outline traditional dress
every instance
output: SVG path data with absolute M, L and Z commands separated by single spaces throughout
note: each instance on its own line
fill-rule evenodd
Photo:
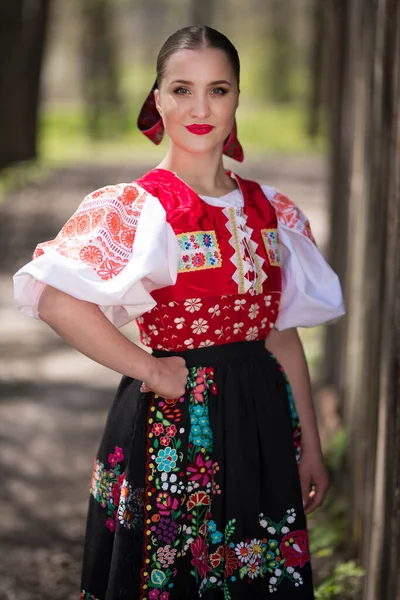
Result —
M 299 208 L 277 190 L 230 174 L 237 181 L 238 189 L 220 198 L 200 197 L 174 173 L 156 168 L 134 183 L 108 186 L 88 195 L 54 240 L 37 245 L 33 260 L 15 274 L 15 298 L 20 311 L 37 318 L 37 304 L 45 283 L 77 298 L 96 303 L 117 328 L 136 318 L 142 342 L 158 357 L 184 356 L 189 372 L 185 395 L 174 400 L 140 392 L 141 381 L 123 376 L 111 407 L 95 461 L 91 484 L 82 579 L 81 600 L 163 600 L 275 598 L 283 600 L 313 600 L 313 592 L 307 531 L 296 459 L 300 458 L 300 428 L 290 386 L 279 363 L 263 344 L 271 328 L 309 327 L 337 319 L 344 311 L 339 281 L 316 247 L 308 221 Z

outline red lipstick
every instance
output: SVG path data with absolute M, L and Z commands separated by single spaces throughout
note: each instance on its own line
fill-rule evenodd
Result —
M 187 130 L 191 133 L 197 135 L 205 135 L 211 132 L 214 128 L 215 127 L 207 124 L 196 124 L 192 125 L 186 126 Z

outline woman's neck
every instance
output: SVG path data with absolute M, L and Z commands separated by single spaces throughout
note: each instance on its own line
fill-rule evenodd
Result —
M 223 163 L 221 153 L 213 155 L 208 154 L 204 156 L 181 151 L 175 151 L 170 148 L 166 156 L 157 167 L 173 172 L 196 192 L 196 194 L 213 197 L 218 197 L 238 188 L 236 182 L 226 172 Z

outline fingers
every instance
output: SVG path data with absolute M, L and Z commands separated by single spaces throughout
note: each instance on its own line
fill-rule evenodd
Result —
M 304 506 L 304 511 L 306 515 L 312 513 L 316 509 L 322 505 L 326 496 L 327 492 L 329 488 L 329 480 L 326 478 L 324 478 L 312 485 L 311 489 L 308 494 L 307 500 Z M 303 496 L 303 503 L 304 501 L 304 494 Z
M 318 487 L 314 487 L 309 494 L 308 502 L 305 508 L 305 515 L 309 514 L 317 508 L 322 505 L 326 495 L 328 488 Z
M 140 392 L 145 393 L 151 392 L 152 390 L 147 385 L 145 382 L 143 382 L 140 387 Z

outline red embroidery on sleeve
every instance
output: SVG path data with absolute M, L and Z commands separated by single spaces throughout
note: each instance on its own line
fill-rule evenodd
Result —
M 83 201 L 75 213 L 65 224 L 54 240 L 41 243 L 37 246 L 33 255 L 34 259 L 43 254 L 46 248 L 51 248 L 66 257 L 88 265 L 104 280 L 111 279 L 120 273 L 129 261 L 131 255 L 139 218 L 146 198 L 146 192 L 131 184 L 113 186 L 107 186 L 88 195 Z

